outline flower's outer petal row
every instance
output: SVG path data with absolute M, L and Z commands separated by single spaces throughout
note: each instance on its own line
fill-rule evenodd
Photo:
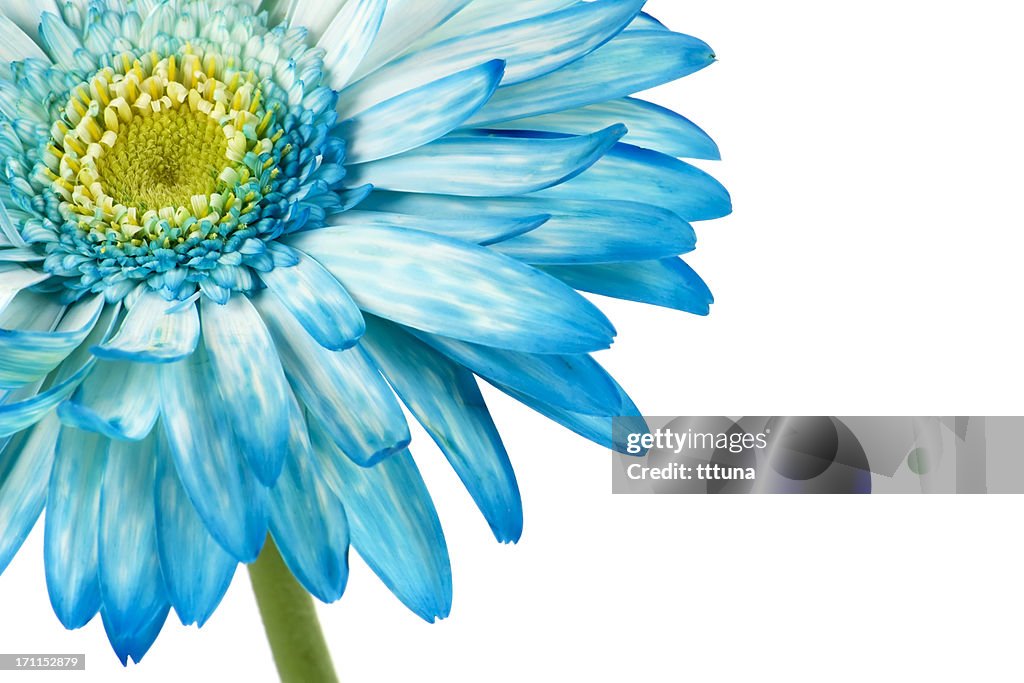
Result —
M 184 625 L 196 624 L 201 626 L 207 621 L 221 601 L 227 590 L 238 564 L 238 560 L 222 548 L 210 534 L 189 498 L 178 477 L 163 429 L 159 427 L 155 490 L 157 542 L 161 568 L 169 600 Z
M 8 306 L 15 298 L 19 292 L 42 282 L 49 278 L 48 274 L 20 266 L 0 263 L 0 317 Z M 0 250 L 0 255 L 4 254 Z
M 248 296 L 233 296 L 223 305 L 206 300 L 202 302 L 203 341 L 211 359 L 216 387 L 223 402 L 224 416 L 234 431 L 236 439 L 252 471 L 264 486 L 271 486 L 281 472 L 289 443 L 290 426 L 287 399 L 290 389 L 270 334 Z
M 369 50 L 375 39 L 382 22 L 388 0 L 348 0 L 320 38 L 317 45 L 325 50 L 324 65 L 327 72 L 327 83 L 336 91 L 343 90 Z
M 98 321 L 104 307 L 103 297 L 95 296 L 69 308 L 54 328 L 43 327 L 42 331 L 34 325 L 26 329 L 10 329 L 0 318 L 0 388 L 15 388 L 41 379 L 55 368 L 64 360 L 87 338 Z M 8 311 L 16 306 L 18 302 L 13 302 Z
M 367 162 L 403 153 L 440 138 L 461 125 L 484 105 L 494 92 L 504 74 L 504 61 L 492 60 L 413 89 L 378 104 L 343 122 L 335 130 L 333 134 L 350 141 L 347 151 L 347 162 L 351 164 Z
M 102 607 L 100 612 L 104 629 L 114 651 L 123 665 L 127 666 L 129 659 L 138 665 L 158 636 L 164 625 L 170 609 L 169 603 L 165 602 L 159 607 L 154 607 L 147 622 L 136 631 L 118 631 Z
M 197 307 L 191 303 L 172 311 L 172 305 L 157 294 L 149 291 L 142 293 L 133 303 L 118 332 L 110 341 L 91 349 L 96 356 L 103 359 L 164 364 L 176 362 L 192 354 L 195 350 L 200 338 L 200 323 Z
M 310 421 L 310 435 L 314 452 L 328 481 L 344 505 L 350 529 L 352 545 L 395 596 L 420 617 L 430 622 L 447 617 L 451 609 L 452 589 L 451 568 L 443 532 L 429 493 L 411 456 L 406 450 L 370 468 L 360 467 L 338 449 L 314 421 Z
M 100 495 L 109 445 L 109 439 L 63 426 L 58 437 L 55 459 L 49 479 L 44 536 L 44 549 L 46 580 L 51 603 L 59 620 L 67 629 L 77 629 L 88 623 L 99 610 L 101 602 L 97 553 L 100 501 Z
M 620 143 L 585 172 L 563 184 L 543 190 L 538 195 L 543 197 L 592 200 L 599 199 L 622 200 L 645 203 L 671 210 L 687 221 L 709 220 L 726 216 L 732 211 L 731 197 L 726 189 L 715 179 L 700 169 L 670 156 Z
M 644 32 L 624 33 L 583 58 L 545 76 L 500 90 L 466 125 L 478 126 L 581 107 L 633 94 L 691 74 L 713 63 L 715 58 L 713 50 L 704 42 L 686 35 L 669 32 Z
M 623 408 L 619 416 L 615 417 L 588 415 L 565 410 L 511 388 L 494 383 L 496 387 L 532 409 L 589 440 L 620 453 L 628 453 L 626 435 L 637 433 L 642 434 L 648 432 L 648 427 L 640 412 L 632 401 L 620 387 L 620 391 Z
M 358 345 L 345 351 L 332 352 L 315 342 L 275 296 L 264 293 L 256 297 L 256 305 L 272 334 L 282 361 L 297 396 L 342 450 L 361 465 L 369 467 L 403 450 L 409 445 L 411 438 L 401 407 L 377 368 Z
M 621 399 L 615 382 L 594 359 L 586 355 L 531 354 L 466 343 L 440 336 L 418 333 L 419 338 L 432 347 L 485 379 L 505 385 L 559 407 L 579 413 L 607 416 L 618 415 L 621 408 Z
M 709 135 L 695 124 L 677 113 L 658 105 L 634 98 L 622 98 L 583 107 L 485 125 L 489 128 L 546 131 L 577 135 L 619 122 L 628 127 L 628 133 L 621 139 L 624 143 L 657 151 L 677 157 L 710 160 L 720 160 L 719 148 Z
M 268 288 L 291 313 L 313 339 L 327 350 L 342 351 L 355 345 L 365 332 L 365 324 L 361 311 L 341 284 L 321 265 L 304 253 L 280 245 L 276 248 L 291 251 L 296 265 L 285 267 L 278 267 L 266 273 L 261 274 L 261 278 Z
M 382 24 L 372 48 L 363 60 L 354 77 L 359 78 L 404 53 L 412 43 L 437 26 L 442 25 L 466 6 L 472 4 L 472 0 L 434 0 L 427 2 L 420 0 L 388 0 Z
M 265 8 L 271 11 L 272 18 L 276 21 L 302 27 L 308 31 L 312 42 L 316 42 L 322 36 L 329 26 L 346 4 L 347 0 L 276 0 L 265 4 Z
M 346 181 L 353 184 L 370 183 L 380 190 L 490 197 L 521 195 L 556 186 L 578 175 L 599 161 L 627 131 L 624 127 L 616 125 L 589 135 L 548 139 L 451 135 L 400 155 L 355 166 Z
M 159 415 L 159 398 L 156 392 L 156 370 L 155 365 L 125 361 L 99 361 L 86 379 L 73 395 L 58 406 L 58 414 L 63 424 L 103 435 L 111 439 L 138 441 L 149 435 Z
M 609 347 L 614 335 L 614 327 L 596 307 L 567 286 L 516 261 L 485 248 L 423 232 L 398 228 L 346 228 L 327 228 L 287 238 L 289 243 L 314 257 L 338 278 L 364 310 L 413 328 L 481 344 L 536 353 L 582 353 Z
M 176 468 L 182 484 L 202 520 L 218 543 L 239 561 L 252 563 L 258 555 L 267 534 L 266 493 L 249 468 L 225 417 L 224 406 L 212 377 L 211 362 L 201 345 L 196 353 L 181 362 L 160 366 L 161 418 Z
M 551 218 L 550 214 L 539 213 L 531 215 L 524 210 L 518 213 L 510 212 L 506 217 L 492 214 L 454 213 L 446 216 L 428 212 L 419 214 L 369 210 L 359 209 L 348 211 L 329 220 L 329 225 L 336 227 L 387 227 L 408 228 L 433 233 L 467 242 L 483 245 L 490 245 L 529 233 L 546 224 Z M 391 194 L 381 192 L 370 197 Z
M 326 604 L 338 600 L 344 592 L 348 578 L 349 531 L 345 511 L 339 499 L 329 487 L 312 453 L 306 424 L 294 399 L 290 408 L 291 422 L 291 439 L 283 472 L 270 491 L 269 517 L 271 534 L 286 564 L 298 580 L 314 596 Z
M 592 2 L 579 4 L 557 12 L 457 37 L 403 57 L 376 71 L 346 90 L 339 101 L 339 115 L 348 118 L 384 100 L 457 71 L 494 59 L 506 61 L 502 85 L 510 85 L 530 80 L 551 72 L 587 54 L 616 35 L 638 12 L 646 0 L 596 0 Z
M 115 649 L 119 641 L 130 640 L 148 631 L 152 620 L 159 615 L 166 617 L 169 604 L 165 592 L 157 547 L 154 496 L 156 438 L 151 438 L 141 442 L 112 441 L 108 450 L 100 495 L 98 550 L 99 582 L 104 623 Z M 141 653 L 122 653 L 128 654 L 137 660 Z
M 21 28 L 27 35 L 34 39 L 38 39 L 40 18 L 43 12 L 59 13 L 59 8 L 56 0 L 33 0 L 29 3 L 25 0 L 0 0 L 0 12 Z
M 523 524 L 522 502 L 512 466 L 474 378 L 468 370 L 445 358 L 393 324 L 371 317 L 364 346 L 409 409 L 438 445 L 480 509 L 498 541 L 504 543 L 517 542 L 521 536 Z
M 45 54 L 34 40 L 2 11 L 0 11 L 0 61 L 11 62 L 29 58 L 47 59 Z
M 562 266 L 542 267 L 545 271 L 579 290 L 626 300 L 656 305 L 701 315 L 708 315 L 714 299 L 710 290 L 697 273 L 682 260 L 673 258 L 656 261 L 574 266 Z
M 48 479 L 52 466 L 59 427 L 55 416 L 50 415 L 31 428 L 14 436 L 0 451 L 0 575 L 4 571 L 28 535 L 42 511 L 45 501 Z

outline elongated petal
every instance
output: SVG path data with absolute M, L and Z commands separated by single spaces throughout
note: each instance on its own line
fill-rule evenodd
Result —
M 182 362 L 161 366 L 160 375 L 161 412 L 163 425 L 178 474 L 185 490 L 207 528 L 222 547 L 241 562 L 253 562 L 258 555 L 266 535 L 265 493 L 246 463 L 226 419 L 216 385 L 211 380 L 213 371 L 205 350 L 200 351 Z
M 39 26 L 42 13 L 48 11 L 56 15 L 60 12 L 55 0 L 34 0 L 30 3 L 23 0 L 0 0 L 0 12 L 21 28 L 26 35 L 35 40 L 39 37 Z
M 65 65 L 76 65 L 76 53 L 85 49 L 78 35 L 59 18 L 59 12 L 43 12 L 39 26 L 39 34 L 40 42 L 55 63 Z
M 153 363 L 173 363 L 194 353 L 199 338 L 200 329 L 198 312 L 194 304 L 190 304 L 172 313 L 167 313 L 172 305 L 154 292 L 147 292 L 138 297 L 126 316 L 119 331 L 110 341 L 95 347 L 92 352 L 98 357 L 113 360 L 124 360 Z
M 732 212 L 731 198 L 725 188 L 711 176 L 695 167 L 668 155 L 623 144 L 619 144 L 584 173 L 566 183 L 542 191 L 541 196 L 571 199 L 601 199 L 624 200 L 645 203 L 671 210 L 687 221 L 706 220 L 722 217 Z
M 44 281 L 50 276 L 46 273 L 28 268 L 0 263 L 0 313 L 14 300 L 18 293 L 22 290 Z
M 609 201 L 576 202 L 569 200 L 558 200 L 550 204 L 551 218 L 544 226 L 527 234 L 504 241 L 494 246 L 495 250 L 531 264 L 576 264 L 659 259 L 692 251 L 696 244 L 696 234 L 692 227 L 671 211 L 633 202 Z
M 205 299 L 202 309 L 203 339 L 211 360 L 217 388 L 224 402 L 223 411 L 253 472 L 262 483 L 269 486 L 275 481 L 283 466 L 289 431 L 287 396 L 290 392 L 277 351 L 265 324 L 248 298 L 244 296 L 233 296 L 223 306 Z
M 321 421 L 333 439 L 357 462 L 365 466 L 370 466 L 407 447 L 411 439 L 403 413 L 393 393 L 363 350 L 358 347 L 338 352 L 329 351 L 316 343 L 292 318 L 274 296 L 260 295 L 255 301 L 273 335 L 286 370 L 298 397 Z
M 719 149 L 710 136 L 695 124 L 677 113 L 658 105 L 634 98 L 621 98 L 588 106 L 486 125 L 491 128 L 548 131 L 577 135 L 617 123 L 623 123 L 629 131 L 622 139 L 623 143 L 654 150 L 676 157 L 713 160 L 721 159 Z
M 347 118 L 391 97 L 452 73 L 495 58 L 507 63 L 502 85 L 509 85 L 529 80 L 550 72 L 590 52 L 611 38 L 629 23 L 644 4 L 644 0 L 597 0 L 587 3 L 579 3 L 564 10 L 481 31 L 474 34 L 459 36 L 408 55 L 374 72 L 347 90 L 339 102 L 339 113 Z
M 161 604 L 148 607 L 147 619 L 143 625 L 130 631 L 120 630 L 113 624 L 105 608 L 101 609 L 102 622 L 111 645 L 122 664 L 126 666 L 129 659 L 138 665 L 148 651 L 161 631 L 169 612 L 170 605 L 166 601 Z
M 157 544 L 161 568 L 169 600 L 184 625 L 196 624 L 202 626 L 220 603 L 234 575 L 238 560 L 224 550 L 211 536 L 184 489 L 178 477 L 165 435 L 161 432 L 159 436 L 155 491 Z
M 516 542 L 521 537 L 523 521 L 522 503 L 512 466 L 474 378 L 469 371 L 444 357 L 393 324 L 373 318 L 363 344 L 409 409 L 438 445 L 480 509 L 499 542 Z
M 442 24 L 464 7 L 471 4 L 472 0 L 434 0 L 428 3 L 421 0 L 388 0 L 387 7 L 381 27 L 370 51 L 366 56 L 356 74 L 357 78 L 392 60 L 407 49 L 411 43 L 437 26 Z
M 550 139 L 467 137 L 447 137 L 401 155 L 355 166 L 346 181 L 354 185 L 367 183 L 384 190 L 490 197 L 526 194 L 562 183 L 588 169 L 604 156 L 627 131 L 621 126 L 613 126 L 590 135 Z
M 716 56 L 708 45 L 693 37 L 665 31 L 633 31 L 624 33 L 597 50 L 579 60 L 543 77 L 502 89 L 466 125 L 478 126 L 585 106 L 633 94 L 688 75 L 713 63 Z
M 159 413 L 159 399 L 156 388 L 156 371 L 154 365 L 122 361 L 100 361 L 82 384 L 69 399 L 60 404 L 58 411 L 62 423 L 106 436 L 112 439 L 139 441 L 150 433 Z
M 349 290 L 361 308 L 382 317 L 425 331 L 476 343 L 530 352 L 551 353 L 585 352 L 609 347 L 615 330 L 597 308 L 557 280 L 485 248 L 423 232 L 394 228 L 328 228 L 290 238 L 289 242 L 323 263 Z
M 0 329 L 0 388 L 10 388 L 20 386 L 42 378 L 56 367 L 85 340 L 99 319 L 104 303 L 103 296 L 95 296 L 81 303 L 71 306 L 53 331 L 19 330 Z
M 429 622 L 448 616 L 451 606 L 452 585 L 450 564 L 443 532 L 429 493 L 410 454 L 403 452 L 371 468 L 361 468 L 352 463 L 315 424 L 310 424 L 310 433 L 314 451 L 326 476 L 345 507 L 353 546 L 389 589 L 412 611 Z
M 492 244 L 525 234 L 542 226 L 551 218 L 546 214 L 498 216 L 481 213 L 462 215 L 437 216 L 429 213 L 422 215 L 377 211 L 354 210 L 345 212 L 331 219 L 330 225 L 337 226 L 386 227 L 408 228 L 433 233 L 482 245 Z
M 267 273 L 261 273 L 261 279 L 291 313 L 311 337 L 327 349 L 338 351 L 352 347 L 364 333 L 365 325 L 361 312 L 344 287 L 321 265 L 304 253 L 280 245 L 281 250 L 286 248 L 296 263 L 293 267 L 277 267 Z M 355 212 L 342 213 L 343 217 Z
M 292 429 L 286 464 L 280 477 L 270 492 L 270 525 L 271 533 L 286 564 L 298 580 L 313 596 L 326 603 L 334 602 L 342 596 L 348 579 L 348 558 L 349 534 L 345 511 L 339 499 L 329 488 L 312 453 L 305 422 L 299 413 L 299 407 L 295 403 L 292 414 Z
M 611 297 L 661 306 L 701 315 L 707 315 L 714 300 L 710 290 L 696 272 L 680 259 L 667 259 L 658 261 L 580 266 L 567 266 L 545 267 L 545 271 L 577 289 Z
M 154 504 L 155 438 L 138 443 L 119 441 L 112 442 L 108 452 L 100 497 L 98 548 L 99 582 L 105 618 L 113 631 L 119 633 L 137 633 L 145 627 L 154 613 L 167 604 L 157 553 Z
M 465 343 L 439 336 L 420 333 L 420 338 L 434 348 L 488 380 L 506 385 L 562 408 L 576 412 L 608 416 L 617 414 L 622 406 L 616 384 L 597 362 L 586 355 L 530 354 Z
M 388 0 L 348 0 L 330 24 L 318 42 L 318 46 L 326 51 L 324 62 L 328 84 L 335 90 L 342 90 L 348 82 L 370 48 L 380 28 Z
M 100 495 L 109 444 L 108 438 L 64 426 L 60 431 L 52 473 L 49 480 L 47 512 L 45 518 L 44 550 L 47 586 L 54 612 L 67 629 L 77 629 L 89 622 L 101 606 L 97 550 L 99 519 Z
M 346 162 L 354 164 L 377 160 L 405 152 L 435 140 L 455 129 L 476 112 L 493 94 L 504 74 L 504 62 L 492 60 L 419 87 L 384 101 L 345 121 L 336 128 L 335 134 L 347 141 Z
M 52 466 L 59 425 L 55 417 L 50 415 L 34 427 L 15 436 L 0 452 L 0 575 L 4 571 L 28 535 L 44 507 L 48 479 Z
M 511 3 L 506 0 L 473 0 L 469 5 L 450 20 L 425 36 L 412 47 L 411 51 L 424 48 L 458 36 L 470 35 L 482 31 L 555 12 L 576 4 L 580 0 L 521 0 Z

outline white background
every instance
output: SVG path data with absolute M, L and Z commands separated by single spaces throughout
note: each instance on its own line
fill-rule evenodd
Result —
M 1020 19 L 1007 2 L 652 1 L 647 8 L 673 28 L 708 40 L 722 61 L 687 80 L 659 89 L 653 96 L 705 126 L 721 144 L 725 161 L 708 166 L 734 192 L 736 213 L 726 220 L 700 225 L 701 248 L 690 260 L 710 282 L 719 301 L 707 320 L 638 305 L 604 302 L 620 330 L 619 343 L 602 357 L 648 414 L 1021 414 L 1020 303 L 1022 288 L 1022 136 Z M 518 547 L 498 546 L 440 456 L 419 432 L 414 444 L 444 522 L 455 571 L 455 604 L 451 619 L 431 627 L 405 611 L 355 556 L 346 598 L 320 610 L 342 681 L 547 681 L 562 680 L 701 681 L 1020 680 L 1021 548 L 1020 497 L 612 497 L 607 453 L 497 395 L 492 406 L 516 465 L 526 505 L 526 533 Z M 275 680 L 244 571 L 207 627 L 198 632 L 171 621 L 141 666 L 121 670 L 96 621 L 80 632 L 65 632 L 48 607 L 39 529 L 0 580 L 0 652 L 88 652 L 88 673 L 6 675 L 4 680 L 117 681 Z

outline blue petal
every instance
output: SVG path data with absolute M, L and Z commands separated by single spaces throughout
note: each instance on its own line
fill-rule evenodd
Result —
M 438 445 L 480 509 L 499 542 L 517 542 L 522 533 L 523 515 L 520 493 L 510 461 L 472 374 L 464 368 L 448 360 L 396 326 L 373 317 L 363 344 L 409 409 Z
M 155 363 L 172 363 L 188 356 L 194 352 L 200 335 L 199 317 L 195 305 L 191 303 L 171 313 L 167 312 L 174 304 L 167 302 L 156 293 L 148 291 L 140 295 L 131 307 L 118 332 L 110 341 L 93 348 L 93 353 L 100 358 Z
M 388 1 L 384 0 L 349 0 L 343 6 L 319 39 L 317 46 L 325 50 L 324 63 L 327 84 L 334 90 L 339 91 L 345 87 L 368 51 L 380 27 Z
M 42 378 L 56 367 L 85 340 L 99 319 L 104 306 L 103 296 L 95 296 L 85 302 L 71 306 L 53 331 L 19 330 L 3 329 L 0 322 L 0 388 L 11 388 L 24 385 Z
M 407 447 L 411 439 L 405 417 L 392 391 L 360 347 L 338 352 L 331 352 L 316 343 L 294 320 L 275 297 L 263 294 L 256 298 L 257 305 L 273 335 L 286 370 L 300 400 L 319 418 L 338 445 L 361 465 L 369 466 Z
M 530 232 L 545 224 L 551 218 L 548 214 L 497 216 L 482 214 L 473 214 L 446 216 L 432 215 L 428 208 L 428 215 L 359 210 L 348 211 L 329 220 L 332 226 L 401 227 L 428 232 L 483 245 L 499 242 Z M 375 193 L 375 195 L 432 197 L 437 195 L 409 195 L 389 193 Z
M 314 451 L 329 482 L 341 499 L 348 518 L 352 544 L 366 562 L 385 584 L 408 608 L 427 621 L 447 617 L 450 611 L 452 590 L 451 570 L 444 535 L 430 496 L 410 453 L 403 452 L 371 468 L 362 468 L 353 464 L 314 423 L 310 423 L 310 433 Z
M 220 603 L 234 575 L 238 562 L 213 539 L 189 499 L 180 481 L 169 452 L 165 435 L 160 434 L 156 475 L 156 527 L 160 564 L 169 600 L 184 625 L 196 624 L 202 627 Z
M 114 633 L 136 633 L 144 629 L 154 614 L 167 604 L 157 551 L 154 502 L 155 438 L 141 442 L 111 441 L 107 456 L 100 494 L 98 549 L 99 583 L 105 619 Z
M 0 312 L 1 314 L 21 290 L 31 287 L 49 278 L 48 274 L 20 266 L 8 265 L 0 263 Z M 0 260 L 4 252 L 0 250 Z
M 100 361 L 73 395 L 58 406 L 58 413 L 63 424 L 102 434 L 112 439 L 139 441 L 150 433 L 159 413 L 159 399 L 156 392 L 156 373 L 154 365 L 124 361 Z
M 46 495 L 48 479 L 52 466 L 59 425 L 55 416 L 50 415 L 34 427 L 15 436 L 0 452 L 0 575 L 4 571 L 28 535 L 43 509 Z
M 148 620 L 141 626 L 131 631 L 119 630 L 111 621 L 105 609 L 101 610 L 101 614 L 103 625 L 111 645 L 122 664 L 126 666 L 129 658 L 137 664 L 141 661 L 152 645 L 162 629 L 169 611 L 169 604 L 165 602 L 161 605 L 151 607 L 148 615 Z
M 30 3 L 23 0 L 0 0 L 0 15 L 4 15 L 20 28 L 26 35 L 34 40 L 39 37 L 39 25 L 42 12 L 47 11 L 58 14 L 59 10 L 55 0 L 34 0 Z M 30 56 L 39 56 L 25 53 L 22 58 Z
M 580 353 L 609 347 L 615 329 L 598 309 L 567 286 L 516 261 L 485 248 L 423 232 L 396 228 L 348 228 L 327 228 L 289 238 L 289 243 L 307 252 L 327 267 L 345 286 L 362 309 L 414 328 L 481 344 L 531 352 L 554 353 Z
M 295 257 L 296 263 L 293 267 L 276 267 L 272 271 L 260 274 L 261 279 L 303 327 L 320 345 L 328 349 L 338 351 L 353 347 L 365 331 L 365 323 L 358 307 L 341 284 L 317 262 L 305 254 L 280 245 L 280 249 L 288 250 Z M 344 212 L 343 216 L 359 212 Z
M 185 490 L 207 528 L 220 545 L 241 562 L 253 562 L 258 555 L 266 536 L 265 493 L 246 463 L 227 421 L 217 387 L 213 382 L 211 363 L 201 346 L 194 355 L 182 362 L 161 366 L 159 379 L 162 422 L 179 477 Z
M 551 187 L 578 175 L 599 161 L 627 131 L 623 126 L 616 125 L 589 135 L 548 139 L 512 138 L 508 137 L 449 136 L 400 155 L 352 167 L 346 182 L 351 185 L 368 184 L 383 190 L 491 197 L 521 195 Z
M 553 198 L 625 200 L 649 204 L 671 210 L 687 221 L 716 219 L 727 215 L 733 210 L 728 192 L 718 181 L 699 169 L 668 155 L 619 143 L 607 154 L 584 173 L 566 183 L 541 191 L 540 196 Z
M 278 0 L 273 3 L 266 3 L 266 8 L 271 11 L 275 23 L 284 22 L 292 26 L 307 29 L 313 41 L 318 40 L 338 14 L 347 0 Z
M 583 107 L 496 123 L 483 123 L 487 128 L 546 131 L 577 135 L 617 123 L 622 123 L 628 128 L 628 132 L 621 142 L 650 149 L 678 157 L 711 160 L 721 159 L 719 149 L 710 136 L 695 124 L 672 110 L 639 99 L 622 98 Z
M 66 67 L 73 67 L 76 63 L 76 53 L 85 49 L 75 32 L 60 19 L 56 13 L 44 12 L 41 19 L 40 30 L 41 43 L 48 53 L 56 63 Z
M 494 60 L 465 70 L 419 87 L 380 103 L 340 124 L 335 131 L 336 135 L 346 140 L 346 164 L 362 163 L 392 156 L 408 151 L 435 140 L 455 129 L 476 112 L 493 94 L 504 73 L 504 62 Z
M 286 398 L 290 392 L 281 363 L 270 334 L 257 311 L 246 296 L 233 296 L 223 305 L 204 300 L 202 307 L 203 341 L 211 359 L 216 386 L 223 401 L 223 415 L 235 433 L 236 439 L 256 477 L 266 485 L 273 485 L 283 466 L 289 431 L 288 412 Z
M 693 37 L 665 31 L 631 31 L 622 34 L 599 49 L 564 68 L 537 79 L 499 90 L 467 125 L 477 126 L 555 112 L 607 101 L 649 89 L 696 72 L 714 62 L 714 53 L 708 45 Z
M 390 61 L 409 49 L 413 42 L 439 25 L 443 24 L 466 6 L 471 4 L 472 0 L 434 0 L 427 2 L 420 0 L 388 0 L 387 7 L 381 27 L 371 49 L 356 72 L 356 79 L 370 72 L 382 64 Z
M 346 90 L 339 105 L 342 116 L 349 117 L 393 96 L 460 70 L 494 59 L 504 60 L 507 65 L 502 85 L 508 85 L 529 80 L 553 71 L 587 54 L 620 32 L 638 13 L 645 0 L 596 0 L 588 3 L 579 3 L 564 10 L 485 30 L 469 35 L 461 35 L 417 51 L 390 63 Z
M 700 315 L 707 315 L 714 300 L 710 290 L 696 272 L 680 259 L 665 259 L 660 261 L 574 266 L 560 266 L 544 267 L 545 271 L 565 282 L 576 289 L 610 297 L 662 306 Z
M 285 467 L 280 477 L 270 492 L 270 531 L 286 564 L 298 581 L 314 596 L 325 603 L 335 602 L 343 595 L 348 578 L 348 558 L 349 534 L 345 511 L 339 499 L 328 487 L 313 456 L 305 423 L 296 404 L 292 414 L 292 436 Z
M 65 427 L 60 431 L 52 473 L 49 480 L 47 512 L 45 518 L 44 550 L 47 586 L 54 612 L 67 629 L 77 629 L 89 622 L 101 606 L 98 572 L 97 539 L 101 488 L 109 443 L 105 437 Z
M 488 380 L 505 385 L 559 407 L 576 412 L 606 416 L 619 414 L 621 402 L 616 384 L 598 363 L 586 355 L 530 354 L 465 343 L 439 336 L 419 333 L 420 338 L 434 348 Z

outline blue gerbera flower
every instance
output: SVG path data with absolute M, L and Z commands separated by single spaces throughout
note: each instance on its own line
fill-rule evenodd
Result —
M 614 327 L 578 290 L 706 314 L 712 297 L 701 280 L 677 255 L 694 249 L 692 222 L 728 214 L 730 198 L 719 182 L 678 158 L 716 159 L 716 145 L 685 117 L 628 95 L 693 73 L 715 60 L 709 46 L 641 14 L 642 0 L 187 0 L 0 0 L 0 572 L 9 562 L 44 509 L 46 578 L 55 613 L 67 628 L 81 627 L 99 613 L 118 657 L 141 659 L 173 607 L 183 623 L 203 623 L 215 610 L 238 564 L 254 562 L 270 533 L 293 576 L 314 596 L 329 603 L 343 595 L 350 542 L 399 599 L 428 621 L 449 614 L 452 578 L 441 525 L 412 458 L 402 403 L 438 443 L 501 542 L 515 542 L 522 531 L 522 506 L 512 468 L 477 386 L 475 375 L 589 439 L 613 446 L 609 416 L 639 414 L 617 383 L 588 354 L 611 345 Z

